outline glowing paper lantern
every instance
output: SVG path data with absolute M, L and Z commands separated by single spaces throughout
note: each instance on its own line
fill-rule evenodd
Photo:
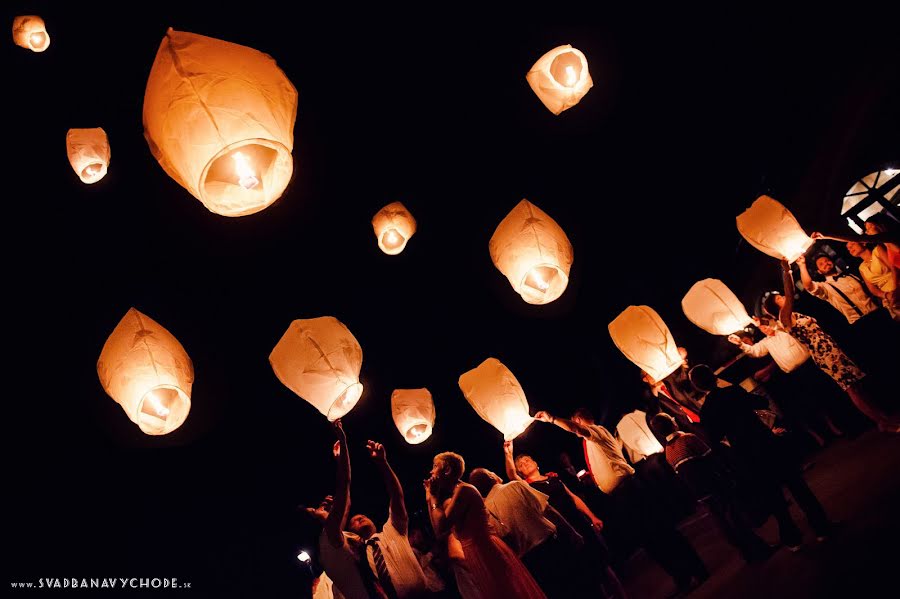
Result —
M 640 368 L 656 381 L 660 381 L 680 367 L 683 362 L 671 333 L 658 314 L 648 306 L 629 306 L 608 325 L 609 333 L 615 345 L 629 360 Z
M 425 388 L 419 389 L 398 389 L 393 392 L 391 398 L 392 415 L 396 426 L 406 441 L 410 444 L 419 444 L 431 436 L 435 418 L 435 409 L 431 393 Z
M 529 304 L 545 304 L 553 301 L 562 295 L 568 283 L 568 277 L 574 257 L 573 248 L 561 227 L 548 215 L 535 205 L 523 199 L 499 224 L 489 242 L 490 254 L 494 264 L 508 279 L 515 290 Z
M 90 128 L 86 129 L 69 129 L 66 138 L 67 151 L 70 164 L 83 183 L 90 184 L 97 182 L 106 175 L 110 159 L 110 148 L 106 132 L 101 128 Z
M 164 170 L 211 211 L 226 216 L 243 216 L 263 210 L 281 196 L 289 182 L 293 171 L 292 146 L 297 104 L 297 91 L 271 57 L 251 48 L 196 34 L 176 31 L 170 28 L 161 43 L 148 79 L 143 106 L 144 131 L 151 151 Z
M 402 252 L 411 236 L 416 232 L 416 221 L 400 201 L 389 204 L 376 213 L 372 220 L 372 223 L 378 243 L 379 248 L 386 254 L 395 255 Z
M 145 434 L 156 435 L 166 434 L 176 429 L 185 421 L 191 406 L 191 390 L 194 379 L 193 365 L 187 353 L 175 337 L 159 323 L 132 307 L 121 320 L 105 343 L 97 364 L 99 379 L 104 389 L 125 411 L 128 416 Z
M 737 227 L 742 236 L 754 247 L 766 254 L 779 259 L 785 258 L 792 263 L 813 244 L 813 240 L 805 233 L 789 210 L 773 198 L 762 195 L 749 208 L 736 218 Z
M 14 41 L 17 45 L 35 52 L 43 52 L 50 46 L 50 37 L 46 29 L 44 22 L 40 17 L 32 15 L 25 16 L 18 16 L 14 18 L 12 31 Z
M 705 279 L 694 284 L 682 300 L 682 309 L 687 318 L 693 323 L 704 330 L 715 335 L 728 335 L 743 329 L 753 323 L 740 301 L 724 283 L 716 279 Z
M 350 411 L 361 397 L 363 386 L 358 380 L 362 362 L 362 350 L 358 342 L 346 326 L 335 318 L 329 316 L 310 319 L 299 319 L 292 322 L 269 356 L 269 361 L 278 379 L 292 391 L 312 405 L 332 422 Z
M 636 409 L 622 418 L 617 425 L 616 432 L 628 452 L 631 462 L 635 463 L 650 455 L 664 451 L 664 449 L 649 427 L 645 412 Z
M 541 57 L 527 74 L 526 79 L 533 90 L 546 107 L 552 112 L 557 115 L 577 104 L 593 85 L 588 69 L 587 61 L 583 53 L 569 45 L 564 45 L 553 49 Z
M 465 373 L 459 379 L 458 384 L 464 395 L 480 417 L 499 430 L 504 436 L 504 440 L 511 440 L 526 430 L 534 420 L 529 414 L 529 407 L 523 389 L 511 371 L 496 358 L 488 358 L 476 368 Z

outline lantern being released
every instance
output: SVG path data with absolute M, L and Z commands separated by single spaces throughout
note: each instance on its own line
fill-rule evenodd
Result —
M 573 248 L 561 227 L 547 214 L 527 200 L 523 200 L 501 221 L 490 240 L 489 249 L 494 265 L 507 277 L 513 287 L 528 304 L 546 304 L 560 297 L 568 284 L 568 277 L 574 257 Z
M 110 148 L 106 132 L 101 128 L 90 128 L 86 129 L 70 129 L 67 134 L 66 139 L 67 152 L 70 164 L 83 183 L 90 184 L 97 182 L 106 175 L 110 159 Z
M 728 287 L 718 279 L 705 279 L 694 284 L 682 300 L 681 304 L 684 313 L 690 321 L 707 332 L 716 335 L 729 335 L 746 327 L 753 323 L 743 305 Z
M 130 419 L 139 426 L 144 433 L 154 435 L 166 434 L 176 429 L 185 421 L 191 406 L 190 396 L 194 377 L 192 362 L 183 347 L 173 335 L 158 323 L 132 307 L 122 319 L 104 344 L 97 366 L 100 381 L 105 391 L 123 408 Z
M 391 398 L 391 406 L 394 422 L 406 441 L 410 444 L 419 444 L 431 436 L 435 418 L 435 409 L 431 393 L 425 388 L 419 389 L 398 389 L 393 392 Z
M 320 317 L 312 319 L 299 319 L 292 322 L 269 356 L 269 361 L 278 379 L 292 391 L 312 405 L 331 421 L 341 418 L 353 408 L 361 397 L 363 386 L 358 380 L 362 362 L 362 350 L 356 339 L 345 325 L 333 317 Z
M 736 218 L 737 227 L 742 236 L 754 247 L 766 254 L 779 259 L 785 258 L 792 263 L 813 244 L 813 240 L 808 237 L 790 211 L 777 201 L 769 196 L 761 195 L 749 208 Z
M 372 220 L 372 223 L 379 247 L 385 254 L 396 255 L 403 251 L 409 239 L 416 231 L 416 221 L 400 201 L 389 204 L 376 213 Z
M 578 103 L 593 85 L 588 69 L 587 61 L 583 53 L 569 45 L 564 45 L 553 49 L 541 57 L 527 74 L 526 78 L 532 89 L 547 108 L 557 115 Z
M 656 312 L 648 306 L 629 306 L 608 325 L 609 334 L 617 348 L 632 362 L 656 381 L 660 381 L 681 366 L 683 359 L 668 328 Z
M 526 430 L 534 420 L 529 414 L 529 407 L 523 389 L 511 371 L 497 359 L 489 358 L 476 368 L 465 373 L 459 379 L 458 384 L 464 395 L 480 417 L 499 430 L 504 436 L 504 440 L 511 440 Z
M 50 37 L 46 29 L 44 22 L 40 17 L 32 15 L 25 16 L 18 16 L 14 18 L 12 30 L 14 42 L 19 46 L 37 52 L 43 52 L 50 46 Z
M 292 146 L 297 104 L 297 91 L 271 57 L 251 48 L 208 37 L 170 29 L 160 45 L 147 82 L 143 110 L 145 136 L 153 154 L 164 170 L 211 211 L 226 216 L 243 216 L 263 210 L 281 196 L 289 182 L 293 171 Z

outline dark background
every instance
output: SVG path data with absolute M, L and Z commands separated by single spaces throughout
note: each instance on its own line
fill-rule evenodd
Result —
M 15 386 L 6 396 L 6 540 L 10 581 L 36 577 L 177 576 L 205 595 L 295 596 L 304 592 L 306 575 L 294 556 L 314 544 L 312 529 L 294 510 L 333 491 L 332 434 L 325 418 L 279 383 L 267 356 L 292 319 L 332 315 L 346 324 L 363 346 L 363 399 L 344 420 L 354 464 L 353 508 L 384 521 L 387 499 L 362 450 L 367 437 L 384 441 L 413 511 L 422 508 L 421 485 L 435 452 L 458 450 L 471 466 L 502 468 L 501 435 L 472 411 L 456 385 L 459 375 L 494 355 L 517 374 L 532 407 L 564 415 L 583 404 L 613 423 L 641 391 L 637 369 L 614 348 L 605 326 L 629 304 L 648 304 L 658 311 L 695 362 L 721 363 L 733 354 L 729 345 L 691 325 L 680 311 L 680 298 L 699 278 L 720 277 L 751 307 L 762 290 L 780 285 L 777 263 L 740 240 L 733 218 L 764 192 L 787 204 L 807 230 L 846 231 L 840 216 L 841 197 L 859 176 L 897 164 L 900 134 L 896 28 L 879 12 L 830 18 L 764 12 L 721 14 L 678 8 L 541 14 L 490 14 L 465 8 L 369 9 L 336 8 L 328 15 L 250 2 L 242 15 L 217 7 L 153 3 L 104 7 L 71 3 L 11 2 L 3 4 L 5 23 L 17 14 L 41 14 L 53 41 L 43 55 L 3 43 L 5 135 L 6 376 Z M 299 91 L 294 178 L 282 198 L 260 214 L 234 219 L 212 214 L 161 170 L 142 136 L 141 113 L 145 79 L 168 26 L 250 46 L 272 55 Z M 181 428 L 161 438 L 144 435 L 99 385 L 95 364 L 106 337 L 131 305 L 172 331 L 191 355 L 196 373 L 190 416 Z M 498 222 L 525 196 L 562 225 L 576 251 L 566 294 L 548 306 L 527 306 L 490 262 L 487 243 Z M 530 90 L 524 75 L 543 53 L 566 42 L 585 52 L 595 85 L 578 106 L 554 117 Z M 82 185 L 66 160 L 64 138 L 69 127 L 104 127 L 113 147 L 109 174 L 96 185 Z M 435 395 L 436 432 L 422 445 L 407 446 L 391 422 L 390 391 L 425 386 Z M 418 220 L 418 231 L 402 254 L 391 258 L 378 250 L 369 219 L 391 201 L 402 201 Z M 538 422 L 516 441 L 550 470 L 562 448 L 581 461 L 577 440 Z M 797 309 L 830 318 L 805 296 Z

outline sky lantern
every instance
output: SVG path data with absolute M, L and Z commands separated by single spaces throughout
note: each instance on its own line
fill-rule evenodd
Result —
M 149 76 L 144 98 L 143 115 L 145 135 L 153 155 L 168 174 L 213 212 L 225 216 L 244 216 L 265 209 L 280 197 L 289 183 L 293 170 L 293 131 L 297 107 L 297 90 L 271 57 L 252 48 L 170 28 L 161 43 Z
M 194 378 L 193 365 L 184 348 L 168 330 L 135 308 L 130 308 L 104 344 L 97 365 L 98 376 L 104 389 L 125 411 L 128 416 L 145 434 L 158 435 L 170 433 L 181 425 L 187 417 L 191 406 L 191 391 Z
M 378 243 L 379 248 L 388 255 L 395 255 L 402 252 L 411 236 L 416 232 L 416 221 L 402 203 L 394 202 L 384 207 L 376 213 L 372 220 L 373 227 Z
M 664 449 L 648 425 L 646 413 L 640 410 L 634 410 L 621 418 L 616 427 L 616 432 L 624 446 L 632 463 L 636 463 L 650 455 L 664 451 Z
M 683 359 L 679 353 L 673 337 L 665 323 L 655 311 L 648 306 L 629 306 L 608 325 L 609 334 L 617 348 L 632 362 L 656 381 L 660 381 L 681 366 Z
M 548 52 L 539 59 L 527 74 L 526 78 L 533 91 L 550 111 L 557 115 L 579 103 L 593 85 L 588 69 L 587 61 L 583 53 L 569 45 L 562 45 Z
M 363 385 L 358 381 L 362 363 L 362 350 L 357 340 L 345 325 L 332 316 L 310 319 L 299 319 L 292 322 L 269 356 L 270 363 L 278 379 L 293 392 L 312 405 L 331 421 L 341 418 L 355 406 L 362 394 Z
M 727 286 L 721 280 L 709 278 L 695 283 L 684 297 L 681 303 L 684 314 L 693 323 L 704 330 L 715 335 L 729 335 L 743 329 L 753 323 L 741 302 Z
M 19 46 L 37 52 L 43 52 L 50 46 L 50 37 L 46 29 L 43 19 L 34 15 L 27 15 L 14 17 L 12 30 L 14 42 Z
M 467 372 L 460 376 L 458 383 L 464 395 L 480 417 L 499 430 L 504 436 L 504 440 L 511 440 L 526 430 L 534 420 L 529 414 L 528 402 L 521 386 L 511 371 L 496 358 L 488 358 L 476 368 Z
M 573 248 L 564 231 L 551 217 L 529 201 L 523 199 L 499 224 L 490 240 L 489 247 L 493 263 L 508 279 L 516 292 L 529 304 L 545 304 L 560 298 L 568 283 L 568 277 L 574 257 Z
M 67 153 L 70 164 L 83 183 L 90 184 L 97 182 L 106 175 L 111 156 L 109 142 L 105 131 L 101 128 L 95 128 L 77 129 L 73 128 L 68 131 L 66 138 Z
M 736 218 L 737 227 L 741 235 L 754 247 L 766 254 L 780 260 L 785 258 L 792 263 L 813 244 L 813 240 L 805 233 L 789 210 L 773 198 L 762 195 L 746 210 Z
M 392 393 L 391 400 L 392 415 L 396 426 L 406 441 L 410 444 L 417 444 L 421 443 L 431 436 L 435 418 L 435 408 L 431 393 L 425 388 L 419 389 L 397 389 Z

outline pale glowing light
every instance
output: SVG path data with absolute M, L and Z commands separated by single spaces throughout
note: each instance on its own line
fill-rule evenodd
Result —
M 236 152 L 232 155 L 235 162 L 235 169 L 239 179 L 239 184 L 245 189 L 249 190 L 255 188 L 259 182 L 248 158 L 242 152 Z
M 526 284 L 545 293 L 551 285 L 542 277 L 540 272 L 536 268 L 530 270 L 526 280 Z
M 35 48 L 41 48 L 45 44 L 46 38 L 46 34 L 42 32 L 36 32 L 30 35 L 30 44 Z
M 577 473 L 577 478 L 579 478 L 579 479 L 583 477 L 587 474 L 587 470 L 583 469 Z
M 891 168 L 885 170 L 885 173 L 890 177 L 892 177 L 899 172 L 900 172 L 900 170 Z
M 421 437 L 425 433 L 427 429 L 427 425 L 423 424 L 420 424 L 413 427 L 409 430 L 409 434 L 413 439 L 417 439 Z
M 297 559 L 302 562 L 307 564 L 311 562 L 311 557 L 308 553 L 306 550 L 302 551 L 297 555 Z
M 170 414 L 170 410 L 164 406 L 162 404 L 152 391 L 151 393 L 148 394 L 147 398 L 150 402 L 154 410 L 160 418 L 165 418 Z
M 565 84 L 567 87 L 571 87 L 575 85 L 578 81 L 578 77 L 573 66 L 565 66 L 565 77 L 566 79 Z
M 383 238 L 383 244 L 388 250 L 393 250 L 399 247 L 403 244 L 404 240 L 403 236 L 398 233 L 395 229 L 389 229 L 385 234 Z

